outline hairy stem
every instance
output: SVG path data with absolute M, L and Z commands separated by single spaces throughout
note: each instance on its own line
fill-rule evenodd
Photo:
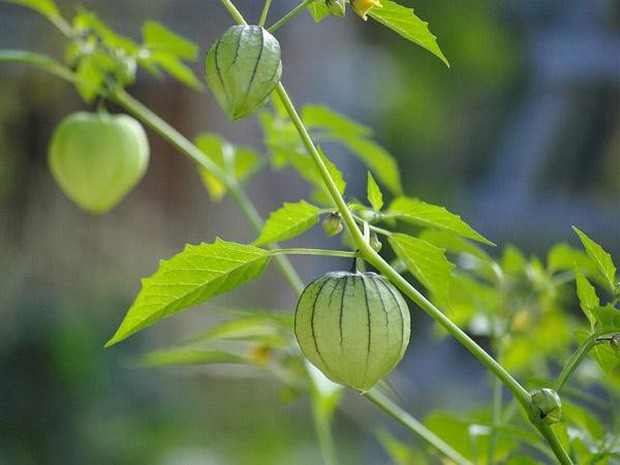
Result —
M 377 405 L 382 410 L 408 429 L 414 432 L 448 458 L 460 465 L 471 465 L 471 462 L 466 459 L 449 445 L 431 431 L 423 424 L 411 416 L 388 398 L 377 390 L 373 389 L 362 395 Z

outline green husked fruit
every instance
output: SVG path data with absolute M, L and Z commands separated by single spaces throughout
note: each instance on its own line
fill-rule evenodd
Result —
M 65 118 L 54 132 L 49 150 L 49 166 L 53 176 L 63 192 L 81 208 L 92 213 L 105 213 L 117 205 L 135 186 L 142 178 L 147 168 L 149 157 L 148 141 L 144 130 L 138 121 L 128 115 L 113 115 L 102 112 L 95 113 L 77 112 Z
M 295 314 L 295 333 L 303 354 L 332 381 L 363 391 L 367 390 L 389 374 L 402 359 L 409 341 L 410 331 L 410 318 L 407 304 L 399 292 L 386 278 L 374 273 L 330 272 L 320 277 L 307 286 L 300 297 Z
M 236 120 L 249 116 L 260 106 L 264 103 L 280 81 L 282 69 L 280 46 L 276 38 L 263 28 L 259 26 L 243 25 L 231 26 L 212 46 L 207 53 L 205 69 L 208 85 L 221 106 L 232 120 Z

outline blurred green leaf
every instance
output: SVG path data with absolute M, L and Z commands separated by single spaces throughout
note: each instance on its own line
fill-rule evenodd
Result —
M 547 256 L 547 262 L 549 269 L 553 272 L 563 270 L 573 270 L 576 268 L 589 275 L 598 274 L 598 270 L 587 255 L 581 250 L 576 249 L 564 243 L 559 243 L 552 247 Z
M 488 265 L 490 265 L 494 263 L 492 259 L 483 249 L 472 243 L 446 230 L 429 229 L 423 231 L 418 237 L 450 252 L 455 253 L 467 253 L 479 259 Z
M 604 438 L 605 430 L 601 423 L 594 415 L 583 408 L 564 399 L 562 400 L 562 420 L 567 423 L 575 426 L 585 432 L 594 440 L 600 440 Z
M 142 29 L 143 43 L 145 47 L 155 52 L 164 52 L 185 60 L 195 60 L 197 56 L 199 49 L 196 44 L 177 34 L 160 23 L 150 20 L 145 22 Z
M 380 211 L 384 204 L 382 192 L 370 172 L 368 172 L 367 189 L 367 196 L 368 200 L 375 211 Z
M 176 56 L 166 53 L 161 52 L 151 53 L 151 61 L 162 68 L 179 81 L 197 90 L 201 90 L 203 86 L 202 82 L 197 77 L 193 71 L 179 59 Z M 139 63 L 143 64 L 143 60 Z
M 94 101 L 104 83 L 104 73 L 102 69 L 97 63 L 97 58 L 94 56 L 89 56 L 81 59 L 76 72 L 76 80 L 75 85 L 79 94 L 85 102 L 90 103 Z
M 326 166 L 328 171 L 338 190 L 341 195 L 344 194 L 346 187 L 346 183 L 342 174 L 342 173 L 333 162 L 327 158 L 320 146 L 317 147 L 318 152 L 323 162 Z M 317 173 L 319 169 L 314 166 Z M 321 186 L 325 185 L 321 180 Z
M 583 275 L 580 271 L 576 271 L 575 273 L 577 293 L 580 303 L 581 308 L 591 324 L 594 327 L 596 319 L 593 313 L 594 309 L 600 306 L 600 301 L 593 286 Z
M 389 211 L 398 218 L 409 223 L 420 225 L 426 227 L 439 228 L 464 237 L 490 245 L 496 245 L 478 233 L 466 223 L 457 215 L 450 212 L 443 207 L 426 203 L 417 199 L 405 197 L 399 197 L 390 204 Z
M 620 310 L 616 309 L 613 305 L 606 305 L 606 306 L 593 309 L 592 313 L 596 321 L 595 328 L 596 332 L 620 332 Z
M 514 456 L 509 459 L 506 463 L 505 465 L 540 465 L 540 462 L 531 458 L 526 456 L 518 455 L 519 456 Z
M 371 137 L 373 133 L 372 129 L 347 117 L 332 110 L 326 106 L 322 105 L 313 105 L 307 104 L 302 109 L 302 119 L 305 125 L 311 130 L 327 129 L 331 134 L 341 137 L 349 137 L 366 138 Z
M 180 311 L 203 302 L 216 295 L 228 292 L 260 275 L 268 263 L 270 258 L 267 251 L 252 246 L 223 241 L 218 238 L 214 244 L 187 245 L 184 250 L 170 259 L 160 261 L 159 269 L 150 277 L 142 280 L 142 289 L 127 313 L 119 328 L 105 346 L 110 346 L 119 342 L 139 331 Z
M 598 244 L 591 239 L 584 233 L 577 228 L 573 226 L 573 230 L 577 233 L 588 255 L 595 263 L 600 271 L 606 279 L 608 288 L 614 295 L 617 291 L 616 274 L 616 268 L 610 255 Z
M 377 439 L 383 448 L 396 465 L 425 465 L 429 463 L 421 453 L 413 449 L 407 444 L 399 440 L 386 429 L 381 429 L 376 432 Z
M 448 61 L 436 42 L 436 37 L 428 30 L 428 23 L 423 21 L 415 15 L 414 10 L 403 6 L 389 0 L 381 0 L 382 7 L 376 7 L 369 11 L 368 15 L 380 23 L 396 32 L 403 37 L 413 42 L 429 51 L 438 57 L 448 66 L 450 66 Z
M 121 49 L 129 55 L 133 56 L 137 55 L 140 48 L 138 44 L 126 37 L 119 34 L 114 31 L 98 18 L 96 14 L 84 9 L 79 9 L 74 19 L 74 27 L 77 33 L 95 33 L 103 42 L 107 46 L 111 48 Z
M 311 14 L 315 22 L 318 23 L 327 16 L 331 15 L 328 8 L 323 0 L 316 0 L 308 4 L 307 9 Z
M 444 253 L 444 250 L 437 247 L 424 240 L 404 234 L 396 233 L 388 237 L 389 242 L 397 256 L 404 261 L 408 269 L 414 277 L 432 293 L 443 306 L 447 306 L 449 299 L 449 289 L 452 278 L 452 270 L 454 265 L 447 260 Z
M 209 157 L 213 162 L 225 172 L 232 176 L 237 182 L 242 182 L 248 178 L 256 169 L 259 163 L 260 159 L 258 154 L 250 148 L 242 147 L 235 147 L 220 136 L 212 133 L 202 133 L 197 136 L 194 141 L 195 145 Z M 216 177 L 200 166 L 198 169 L 211 198 L 216 201 L 221 200 L 228 191 L 227 187 Z
M 228 363 L 246 363 L 247 359 L 233 353 L 220 350 L 204 350 L 187 347 L 179 347 L 152 352 L 140 358 L 137 362 L 143 366 L 168 366 L 191 365 L 215 364 Z
M 302 200 L 296 203 L 285 203 L 283 207 L 270 214 L 260 235 L 254 242 L 255 245 L 259 245 L 286 240 L 295 237 L 304 232 L 317 223 L 321 209 Z
M 49 18 L 56 18 L 60 17 L 60 15 L 56 5 L 53 0 L 3 0 L 3 1 L 20 5 L 31 9 Z

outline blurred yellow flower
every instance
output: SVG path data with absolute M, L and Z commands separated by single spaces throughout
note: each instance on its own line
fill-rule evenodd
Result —
M 350 0 L 351 5 L 356 14 L 366 21 L 367 19 L 367 14 L 370 10 L 376 6 L 381 7 L 381 4 L 379 0 Z

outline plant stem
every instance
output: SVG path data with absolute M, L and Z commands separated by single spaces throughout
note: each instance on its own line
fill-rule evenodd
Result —
M 614 333 L 604 334 L 606 333 L 594 333 L 580 345 L 572 355 L 566 364 L 558 377 L 554 386 L 554 390 L 559 394 L 566 382 L 572 374 L 581 363 L 590 351 L 593 348 L 597 345 L 608 341 L 610 336 L 611 338 Z
M 537 425 L 536 427 L 551 447 L 556 458 L 561 465 L 573 465 L 573 463 L 555 434 L 552 430 L 550 426 L 541 425 Z
M 478 359 L 483 365 L 500 379 L 524 409 L 528 409 L 531 397 L 529 393 L 492 357 L 396 271 L 376 252 L 366 243 L 362 234 L 320 155 L 313 143 L 303 123 L 283 85 L 279 83 L 275 90 L 297 130 L 303 142 L 314 161 L 327 188 L 352 236 L 361 256 L 425 311 Z M 552 431 L 547 428 L 536 426 L 549 443 L 561 464 L 570 464 L 571 462 Z
M 231 16 L 235 21 L 236 22 L 241 25 L 247 25 L 247 23 L 242 15 L 236 7 L 232 2 L 231 0 L 221 0 L 222 5 L 225 7 Z
M 310 255 L 327 256 L 347 258 L 355 258 L 358 254 L 355 252 L 348 251 L 330 250 L 321 249 L 299 248 L 287 248 L 283 249 L 273 249 L 270 251 L 270 255 Z
M 489 444 L 487 454 L 487 463 L 492 464 L 494 460 L 495 451 L 497 439 L 497 433 L 498 427 L 501 421 L 502 407 L 502 390 L 503 386 L 501 380 L 495 376 L 493 380 L 492 407 L 491 430 L 489 440 Z M 495 342 L 497 362 L 501 364 L 502 356 L 501 338 L 496 335 L 494 336 Z
M 324 465 L 337 465 L 336 454 L 333 439 L 331 432 L 331 414 L 328 414 L 322 407 L 322 396 L 314 386 L 311 395 L 312 400 L 311 405 L 315 428 L 321 451 Z
M 449 445 L 431 431 L 423 424 L 411 416 L 377 390 L 373 388 L 362 395 L 377 405 L 382 410 L 408 429 L 414 432 L 448 458 L 460 465 L 471 465 L 471 462 L 466 459 Z
M 264 223 L 255 207 L 238 183 L 220 168 L 199 149 L 174 128 L 145 106 L 136 100 L 123 90 L 119 88 L 109 96 L 117 103 L 150 127 L 184 154 L 218 178 L 229 190 L 234 199 L 253 227 L 257 232 L 261 231 Z M 303 290 L 304 284 L 286 256 L 276 256 L 277 263 L 286 279 L 298 294 Z M 270 247 L 278 248 L 278 244 L 274 244 Z
M 22 63 L 31 65 L 41 69 L 53 75 L 72 83 L 76 82 L 76 78 L 73 72 L 69 69 L 62 65 L 54 59 L 45 55 L 30 52 L 15 50 L 2 50 L 0 53 L 0 62 L 5 62 Z
M 270 33 L 274 33 L 276 31 L 298 14 L 310 3 L 315 0 L 305 0 L 290 11 L 283 17 L 267 29 Z
M 269 10 L 271 6 L 272 0 L 265 0 L 264 6 L 259 20 L 259 26 L 264 26 L 266 21 Z

